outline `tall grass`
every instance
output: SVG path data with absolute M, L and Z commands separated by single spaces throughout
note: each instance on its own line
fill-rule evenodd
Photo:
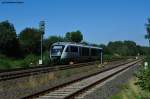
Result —
M 126 59 L 128 57 L 117 55 L 103 55 L 103 59 L 105 62 L 114 61 L 122 59 Z
M 128 83 L 124 84 L 120 87 L 121 89 L 122 90 L 109 98 L 110 99 L 150 99 L 150 93 L 146 91 L 143 90 L 142 91 L 140 87 L 135 85 L 135 83 L 137 80 L 137 78 L 132 78 L 131 81 L 130 79 Z
M 40 57 L 39 55 L 29 54 L 31 55 L 27 55 L 25 58 L 19 59 L 17 59 L 9 58 L 3 55 L 0 55 L 0 68 L 1 70 L 10 69 L 22 68 L 26 68 L 36 66 L 38 65 Z M 47 64 L 46 65 L 50 64 L 49 53 L 48 52 L 44 52 L 43 55 L 43 64 Z

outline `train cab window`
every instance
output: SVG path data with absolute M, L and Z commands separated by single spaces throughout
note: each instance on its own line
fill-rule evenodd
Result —
M 70 46 L 70 51 L 73 52 L 78 52 L 78 47 L 74 46 Z
M 63 51 L 64 47 L 63 45 L 54 45 L 56 46 L 52 46 L 51 51 L 51 53 L 61 53 Z

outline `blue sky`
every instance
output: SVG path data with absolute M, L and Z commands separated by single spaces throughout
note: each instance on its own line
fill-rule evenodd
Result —
M 147 22 L 147 18 L 150 17 L 150 8 L 149 3 L 150 5 L 150 0 L 15 0 L 18 1 L 24 1 L 24 4 L 4 4 L 0 3 L 0 21 L 8 20 L 12 23 L 13 23 L 16 29 L 17 33 L 18 33 L 22 30 L 27 27 L 33 27 L 38 28 L 39 21 L 41 20 L 45 20 L 46 22 L 46 30 L 45 37 L 47 37 L 53 35 L 57 35 L 64 36 L 66 32 L 79 30 L 83 33 L 84 37 L 84 40 L 93 43 L 101 44 L 102 43 L 106 44 L 110 41 L 123 40 L 132 40 L 141 45 L 148 45 L 148 41 L 144 39 L 144 32 L 146 35 L 145 25 L 143 25 Z M 14 0 L 6 0 L 9 1 L 16 1 Z M 2 1 L 6 1 L 4 0 L 0 0 L 0 2 Z

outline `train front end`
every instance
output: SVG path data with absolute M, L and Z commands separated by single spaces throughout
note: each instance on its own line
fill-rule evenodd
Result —
M 55 44 L 51 46 L 50 53 L 50 57 L 51 61 L 53 61 L 59 63 L 61 59 L 62 54 L 64 49 L 64 45 L 55 45 Z

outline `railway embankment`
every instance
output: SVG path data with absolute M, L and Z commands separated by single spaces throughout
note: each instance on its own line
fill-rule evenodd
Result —
M 69 82 L 82 77 L 86 76 L 104 69 L 106 69 L 112 66 L 115 66 L 116 64 L 120 64 L 120 62 L 112 62 L 112 63 L 105 65 L 104 68 L 102 67 L 98 64 L 78 68 L 74 68 L 70 69 L 57 71 L 53 72 L 44 73 L 36 75 L 23 77 L 15 79 L 8 80 L 4 81 L 0 81 L 0 97 L 6 99 L 16 99 L 25 97 L 31 95 L 35 93 L 42 92 L 40 91 L 47 90 L 49 88 L 51 88 L 67 82 Z M 121 63 L 123 62 L 122 60 Z

